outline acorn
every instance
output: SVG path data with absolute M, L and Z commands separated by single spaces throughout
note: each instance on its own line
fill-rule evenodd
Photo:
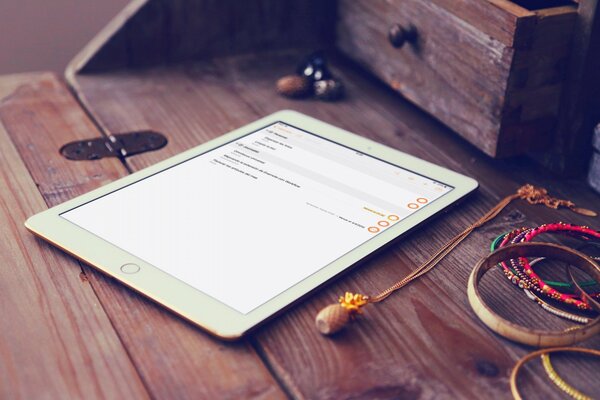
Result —
M 305 97 L 311 94 L 313 89 L 311 83 L 309 79 L 303 76 L 295 75 L 288 75 L 279 79 L 276 84 L 276 88 L 278 93 L 286 97 L 295 98 L 300 98 Z
M 316 316 L 315 323 L 318 330 L 324 335 L 332 335 L 343 329 L 346 325 L 358 315 L 362 313 L 361 307 L 367 304 L 369 300 L 368 296 L 346 292 L 345 295 L 340 297 L 337 304 L 332 304 L 322 309 Z
M 321 100 L 328 101 L 334 101 L 339 99 L 343 97 L 344 93 L 344 87 L 341 81 L 337 79 L 327 79 L 325 80 L 315 81 L 313 84 L 315 97 Z

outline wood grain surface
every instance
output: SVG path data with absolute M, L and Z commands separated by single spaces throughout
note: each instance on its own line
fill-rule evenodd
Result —
M 64 159 L 57 150 L 66 142 L 100 136 L 99 132 L 61 81 L 51 74 L 0 78 L 0 88 L 6 88 L 0 107 L 0 118 L 26 165 L 26 170 L 7 137 L 2 139 L 2 170 L 20 176 L 25 183 L 2 185 L 0 200 L 13 201 L 2 209 L 7 212 L 16 207 L 18 211 L 12 216 L 2 243 L 1 284 L 9 290 L 9 297 L 2 291 L 3 309 L 23 303 L 7 315 L 17 319 L 13 325 L 2 325 L 0 361 L 0 393 L 25 398 L 92 398 L 138 398 L 148 396 L 158 398 L 280 398 L 284 396 L 254 350 L 247 342 L 231 343 L 220 342 L 91 268 L 83 265 L 83 271 L 73 259 L 33 238 L 22 226 L 25 218 L 45 208 L 40 193 L 50 207 L 126 174 L 126 168 L 116 159 L 104 159 L 92 162 L 75 162 Z M 23 264 L 5 269 L 11 259 Z M 49 348 L 29 347 L 29 351 L 23 351 L 32 342 Z M 11 193 L 23 194 L 24 199 L 10 199 Z M 8 275 L 13 268 L 23 271 L 21 275 Z M 42 356 L 39 368 L 34 364 L 38 354 Z M 9 237 L 18 234 L 18 246 Z M 27 301 L 37 297 L 39 304 Z
M 431 273 L 377 306 L 369 307 L 365 318 L 343 333 L 331 339 L 320 336 L 313 326 L 315 313 L 348 289 L 372 294 L 385 288 L 417 266 L 442 244 L 502 198 L 526 182 L 548 185 L 553 192 L 588 207 L 598 205 L 598 198 L 580 181 L 558 181 L 548 176 L 532 163 L 522 159 L 502 161 L 487 158 L 378 82 L 374 81 L 341 56 L 334 56 L 335 72 L 342 77 L 348 89 L 347 99 L 337 103 L 287 100 L 276 95 L 273 84 L 277 78 L 292 71 L 303 52 L 280 52 L 247 56 L 231 57 L 141 70 L 79 75 L 72 81 L 75 91 L 104 130 L 112 133 L 140 129 L 154 129 L 168 136 L 171 143 L 163 150 L 134 157 L 127 161 L 131 169 L 137 170 L 279 109 L 290 108 L 324 120 L 401 150 L 469 175 L 480 181 L 481 189 L 475 196 L 334 283 L 259 330 L 250 340 L 290 395 L 299 398 L 470 398 L 477 397 L 510 398 L 507 380 L 510 366 L 530 349 L 506 341 L 489 332 L 472 313 L 466 299 L 466 283 L 471 268 L 487 250 L 492 239 L 512 227 L 561 220 L 594 225 L 594 220 L 563 211 L 556 211 L 517 202 L 492 223 L 477 231 Z M 503 296 L 494 299 L 494 307 L 514 320 L 526 324 L 557 328 L 567 326 L 555 318 L 551 318 L 517 291 L 498 273 L 490 276 L 489 288 L 502 287 Z M 558 395 L 538 373 L 522 383 L 524 392 L 534 399 Z M 565 379 L 588 388 L 598 383 L 593 369 L 572 368 L 565 373 Z M 583 344 L 597 347 L 600 343 L 596 338 Z
M 9 135 L 16 128 L 0 114 L 0 232 L 0 399 L 63 398 L 147 398 L 147 392 L 119 337 L 77 261 L 28 233 L 22 224 L 26 218 L 45 209 L 46 205 L 27 167 L 23 162 Z M 66 133 L 70 131 L 70 110 L 60 107 L 59 101 L 42 104 L 47 97 L 38 101 L 37 110 L 46 115 L 34 124 L 27 124 L 33 120 L 19 121 L 21 132 L 28 132 L 33 155 L 32 162 L 49 171 L 49 175 L 57 176 L 54 193 L 68 191 L 77 184 L 65 173 L 57 171 L 52 164 L 40 164 L 36 151 L 41 150 L 34 138 L 50 134 L 45 128 L 50 124 L 59 132 Z M 39 95 L 56 81 L 47 75 L 42 79 L 35 75 L 0 78 L 0 110 L 20 97 L 18 93 L 26 86 Z M 88 173 L 100 173 L 106 163 L 88 166 Z M 85 180 L 86 170 L 82 168 L 75 181 Z
M 496 39 L 509 47 L 518 47 L 521 45 L 518 41 L 524 39 L 518 35 L 514 35 L 521 24 L 526 20 L 534 17 L 534 13 L 521 7 L 509 0 L 494 0 L 482 1 L 460 0 L 433 0 L 432 2 L 436 4 L 455 15 L 460 16 L 461 19 L 487 35 Z

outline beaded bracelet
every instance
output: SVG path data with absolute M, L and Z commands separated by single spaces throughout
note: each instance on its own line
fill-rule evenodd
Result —
M 571 345 L 600 333 L 600 316 L 594 319 L 584 326 L 578 326 L 559 331 L 551 331 L 536 329 L 529 329 L 509 321 L 499 316 L 483 302 L 478 286 L 483 275 L 490 269 L 500 262 L 509 259 L 521 257 L 535 256 L 548 257 L 565 262 L 587 273 L 593 278 L 600 281 L 600 266 L 593 260 L 584 254 L 564 246 L 548 243 L 521 243 L 502 247 L 480 260 L 473 270 L 468 280 L 467 293 L 469 302 L 474 312 L 483 323 L 496 333 L 508 339 L 524 344 L 540 347 L 560 346 Z
M 535 272 L 526 258 L 520 258 L 524 271 L 530 278 L 532 282 L 536 283 L 541 292 L 549 297 L 562 302 L 568 305 L 572 305 L 583 310 L 591 310 L 590 306 L 583 301 L 578 299 L 571 295 L 567 295 L 560 292 L 546 284 Z M 586 226 L 579 226 L 558 222 L 560 223 L 545 224 L 531 230 L 524 235 L 523 242 L 529 242 L 535 237 L 543 233 L 548 233 L 560 231 L 577 233 L 585 237 L 591 237 L 595 239 L 600 239 L 600 233 Z
M 560 309 L 546 302 L 537 292 L 524 288 L 523 290 L 527 297 L 531 300 L 535 302 L 540 306 L 546 311 L 552 314 L 557 316 L 580 324 L 585 324 L 590 322 L 590 318 Z M 530 261 L 532 267 L 536 264 L 545 259 L 540 257 Z
M 566 288 L 571 289 L 575 286 L 569 282 L 555 281 L 545 280 L 546 284 L 555 288 Z M 490 251 L 492 252 L 496 250 L 499 246 L 501 242 L 510 232 L 499 235 L 493 240 L 490 246 Z M 598 284 L 596 281 L 590 280 L 579 283 L 581 287 L 586 287 L 593 286 Z M 590 256 L 597 261 L 599 261 L 600 257 Z M 535 260 L 535 264 L 543 259 L 539 258 Z M 583 246 L 575 249 L 582 251 Z M 529 262 L 533 267 L 534 262 Z M 500 263 L 499 265 L 501 268 L 502 266 Z M 600 246 L 600 242 L 598 245 Z
M 545 371 L 550 380 L 560 389 L 567 394 L 573 398 L 577 400 L 592 400 L 592 398 L 586 395 L 566 382 L 556 371 L 553 366 L 551 362 L 549 353 L 545 351 L 541 356 L 542 363 Z
M 535 302 L 545 310 L 559 317 L 581 324 L 587 324 L 591 319 L 585 316 L 579 315 L 557 308 L 543 300 L 542 295 L 534 290 L 530 290 L 529 287 L 532 286 L 528 281 L 528 277 L 524 275 L 525 281 L 517 280 L 515 268 L 509 268 L 504 262 L 497 265 L 500 266 L 509 280 L 520 287 L 529 299 Z M 516 237 L 526 231 L 531 230 L 530 228 L 521 228 L 499 236 L 493 241 L 490 247 L 490 251 L 495 251 L 500 245 L 505 238 Z M 563 282 L 545 281 L 545 283 L 551 286 L 573 288 L 573 286 L 580 287 L 576 283 L 574 284 Z M 594 280 L 581 283 L 581 287 L 591 286 L 596 285 Z M 544 258 L 537 258 L 529 262 L 532 267 L 539 262 L 544 260 Z M 515 265 L 516 260 L 512 260 L 510 264 Z M 587 245 L 593 243 L 587 243 Z
M 538 350 L 528 354 L 519 360 L 512 369 L 510 377 L 510 384 L 511 392 L 515 400 L 523 400 L 518 389 L 517 381 L 518 375 L 523 365 L 532 359 L 541 356 L 548 355 L 552 353 L 564 352 L 579 353 L 600 357 L 600 350 L 576 347 L 557 347 L 555 348 Z M 554 384 L 558 386 L 559 388 L 575 398 L 585 399 L 589 398 L 565 382 L 557 375 L 549 375 Z M 584 397 L 575 397 L 580 394 Z
M 590 310 L 589 306 L 583 301 L 575 295 L 562 293 L 546 284 L 534 271 L 528 260 L 523 257 L 518 260 L 512 259 L 509 262 L 519 277 L 517 284 L 521 287 L 526 287 L 533 292 L 550 298 L 553 300 L 561 302 L 568 306 L 587 311 Z M 545 224 L 538 228 L 524 230 L 513 238 L 509 243 L 520 243 L 529 242 L 535 236 L 531 233 L 547 226 Z M 572 233 L 567 229 L 556 229 L 554 230 L 547 230 L 548 233 Z M 567 226 L 559 223 L 554 225 L 560 228 L 564 228 Z
M 540 294 L 580 310 L 589 311 L 590 307 L 586 302 L 581 300 L 577 295 L 567 294 L 559 292 L 537 275 L 529 262 L 525 257 L 518 259 L 511 259 L 509 262 L 511 266 L 510 268 L 504 260 L 501 264 L 504 273 L 511 282 L 522 289 L 530 291 L 533 294 Z M 536 236 L 543 233 L 561 233 L 574 234 L 579 237 L 588 240 L 590 239 L 595 240 L 600 239 L 600 233 L 587 227 L 573 225 L 560 223 L 542 225 L 537 228 L 521 228 L 513 231 L 506 235 L 498 246 L 503 247 L 510 243 L 518 243 L 529 242 Z M 600 294 L 596 293 L 592 297 L 599 297 Z

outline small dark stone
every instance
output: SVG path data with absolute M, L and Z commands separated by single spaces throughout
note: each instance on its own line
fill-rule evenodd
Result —
M 406 32 L 399 24 L 395 24 L 390 27 L 388 34 L 388 38 L 393 47 L 398 48 L 402 47 L 406 40 Z
M 337 100 L 343 97 L 344 93 L 344 87 L 341 81 L 337 79 L 328 79 L 314 82 L 314 93 L 316 98 L 327 101 L 332 101 Z
M 327 62 L 322 52 L 315 52 L 307 57 L 304 61 L 299 64 L 297 68 L 297 74 L 305 77 L 309 79 L 313 82 L 323 80 L 330 79 L 332 75 L 327 65 Z

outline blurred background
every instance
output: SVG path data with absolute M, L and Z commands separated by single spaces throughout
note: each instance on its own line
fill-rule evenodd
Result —
M 81 48 L 115 15 L 127 4 L 129 0 L 0 0 L 0 74 L 5 74 L 30 71 L 50 70 L 62 73 L 66 65 Z

